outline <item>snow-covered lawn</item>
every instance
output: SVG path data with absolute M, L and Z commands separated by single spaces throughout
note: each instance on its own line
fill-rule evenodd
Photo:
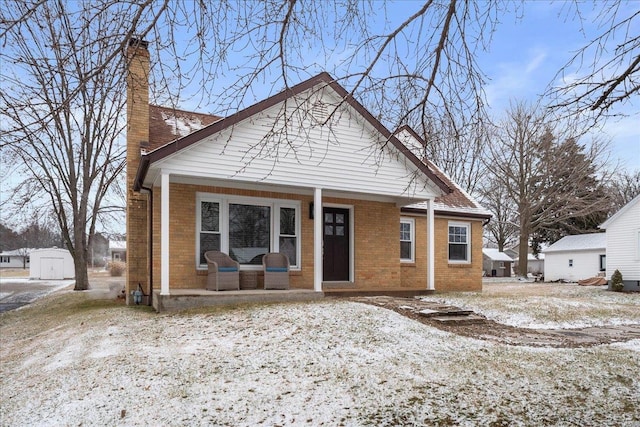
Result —
M 225 426 L 286 425 L 332 426 L 391 425 L 530 425 L 633 426 L 640 425 L 640 342 L 633 342 L 576 349 L 553 349 L 506 346 L 467 338 L 437 330 L 382 308 L 346 301 L 332 301 L 209 309 L 176 314 L 156 314 L 144 308 L 129 308 L 110 301 L 91 300 L 86 293 L 68 292 L 47 297 L 18 311 L 0 315 L 0 424 L 9 426 L 24 425 L 221 425 Z M 616 302 L 614 294 L 605 294 L 603 305 L 638 306 L 626 299 Z M 502 303 L 492 307 L 497 313 Z
M 452 293 L 430 296 L 422 299 L 470 308 L 494 321 L 512 326 L 538 329 L 577 328 L 593 326 L 633 324 L 640 324 L 640 293 L 621 293 L 609 291 L 604 287 L 586 287 L 575 284 L 567 284 L 515 282 L 507 283 L 483 284 L 483 293 Z

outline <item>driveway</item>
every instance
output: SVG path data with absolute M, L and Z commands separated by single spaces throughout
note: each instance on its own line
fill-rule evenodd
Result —
M 0 313 L 18 308 L 30 303 L 54 291 L 73 285 L 76 280 L 53 280 L 49 281 L 43 280 L 31 280 L 27 278 L 0 278 Z

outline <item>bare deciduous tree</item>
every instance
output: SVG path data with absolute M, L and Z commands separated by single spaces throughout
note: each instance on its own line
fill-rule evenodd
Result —
M 492 243 L 496 245 L 501 253 L 505 249 L 516 243 L 518 236 L 518 226 L 517 222 L 518 218 L 516 205 L 513 202 L 506 190 L 496 178 L 492 176 L 484 176 L 483 185 L 479 191 L 481 202 L 485 208 L 489 209 L 493 216 L 490 221 L 485 227 L 485 237 Z
M 557 99 L 553 107 L 567 115 L 588 117 L 597 119 L 610 114 L 614 107 L 640 94 L 640 10 L 635 2 L 622 1 L 594 2 L 590 11 L 587 4 L 575 1 L 566 3 L 566 18 L 597 24 L 600 33 L 595 35 L 589 34 L 587 43 L 579 49 L 559 71 L 556 77 L 561 83 L 555 83 L 549 90 L 549 94 Z
M 640 170 L 630 171 L 621 170 L 615 172 L 612 178 L 609 191 L 611 202 L 611 208 L 608 215 L 612 215 L 628 203 L 634 198 L 640 194 Z
M 501 123 L 494 144 L 489 145 L 491 155 L 488 166 L 492 173 L 517 207 L 519 231 L 519 258 L 520 274 L 527 274 L 527 257 L 530 237 L 535 233 L 577 217 L 584 217 L 595 211 L 607 210 L 609 201 L 604 197 L 587 197 L 598 178 L 603 179 L 602 156 L 607 145 L 594 141 L 588 150 L 573 143 L 557 143 L 554 133 L 559 131 L 550 127 L 541 110 L 522 102 L 511 105 L 506 117 Z M 576 161 L 578 151 L 581 157 L 580 161 Z M 574 150 L 569 150 L 570 146 L 579 147 Z M 572 141 L 567 138 L 562 138 L 566 141 Z
M 87 253 L 98 219 L 116 211 L 122 211 L 122 198 L 110 205 L 109 198 L 118 187 L 114 184 L 124 166 L 124 145 L 118 142 L 124 126 L 121 114 L 125 99 L 122 73 L 109 60 L 109 56 L 122 55 L 107 34 L 116 35 L 121 23 L 105 14 L 94 13 L 90 7 L 61 1 L 37 3 L 35 10 L 29 10 L 29 19 L 19 20 L 28 6 L 18 2 L 5 5 L 2 10 L 3 22 L 12 21 L 12 26 L 5 32 L 1 60 L 12 63 L 11 71 L 3 72 L 0 99 L 3 138 L 1 143 L 3 167 L 12 169 L 21 179 L 15 183 L 10 200 L 17 214 L 27 206 L 41 213 L 53 210 L 66 245 L 75 260 L 76 290 L 87 289 Z

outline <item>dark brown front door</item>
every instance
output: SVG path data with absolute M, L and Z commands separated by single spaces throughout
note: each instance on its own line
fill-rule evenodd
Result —
M 323 281 L 349 281 L 349 210 L 345 209 L 324 207 L 323 212 L 323 234 L 324 240 L 323 263 Z

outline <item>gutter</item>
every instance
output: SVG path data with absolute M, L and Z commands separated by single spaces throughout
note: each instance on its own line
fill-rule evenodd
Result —
M 148 204 L 148 230 L 149 236 L 148 247 L 149 289 L 149 293 L 148 306 L 152 306 L 153 292 L 153 192 L 152 188 L 141 186 L 137 191 L 143 190 L 147 191 L 149 195 Z M 134 190 L 136 186 L 134 183 Z M 145 172 L 146 175 L 146 169 Z M 136 180 L 137 183 L 137 177 Z
M 460 212 L 441 210 L 434 210 L 434 215 L 465 218 L 482 219 L 486 221 L 482 223 L 484 227 L 490 221 L 491 215 L 484 214 L 478 213 L 470 213 Z M 426 214 L 426 210 L 419 208 L 401 207 L 401 213 Z
M 143 186 L 143 183 L 149 168 L 150 164 L 150 160 L 148 155 L 142 155 L 136 173 L 133 184 L 133 191 L 140 192 L 142 189 L 147 190 L 152 194 L 152 190 Z

